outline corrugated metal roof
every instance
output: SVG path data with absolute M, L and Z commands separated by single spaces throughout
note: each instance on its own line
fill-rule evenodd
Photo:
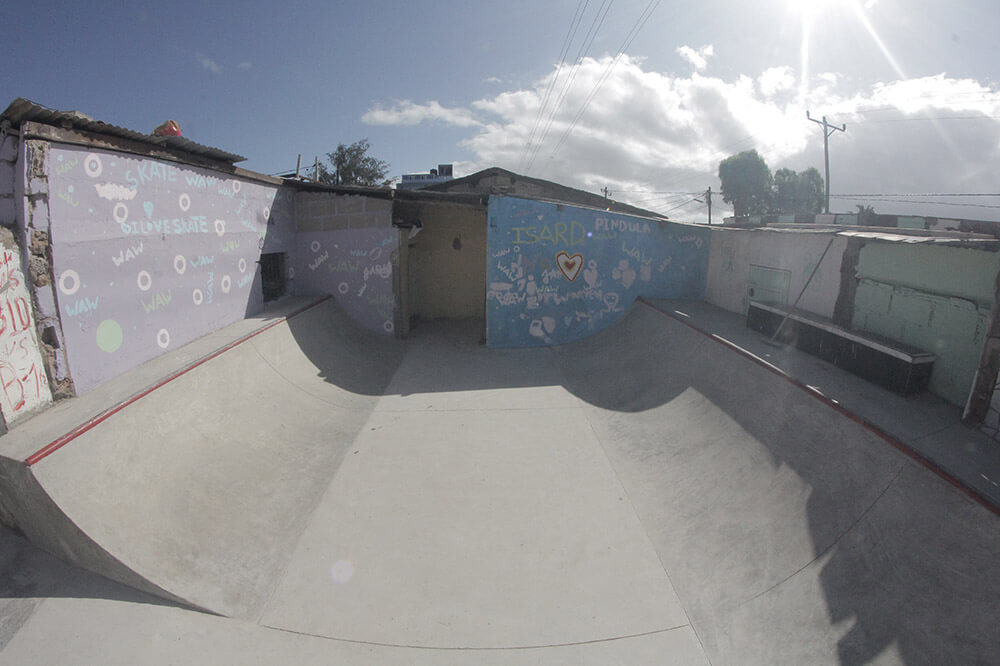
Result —
M 183 137 L 173 136 L 162 137 L 146 134 L 98 121 L 78 111 L 60 111 L 48 108 L 26 99 L 16 98 L 0 115 L 0 123 L 9 122 L 11 126 L 18 126 L 27 120 L 64 128 L 70 128 L 105 135 L 119 137 L 180 151 L 230 164 L 245 161 L 246 157 L 197 143 Z

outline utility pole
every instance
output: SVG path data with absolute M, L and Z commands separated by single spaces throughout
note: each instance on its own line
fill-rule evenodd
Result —
M 712 221 L 712 190 L 710 186 L 709 186 L 706 192 L 706 201 L 708 208 L 708 224 L 711 225 Z
M 809 111 L 807 109 L 807 119 L 823 127 L 824 137 L 825 180 L 825 213 L 829 213 L 830 186 L 829 169 L 829 159 L 828 138 L 836 131 L 846 132 L 846 124 L 843 124 L 839 127 L 828 124 L 826 116 L 823 116 L 821 121 L 812 118 Z

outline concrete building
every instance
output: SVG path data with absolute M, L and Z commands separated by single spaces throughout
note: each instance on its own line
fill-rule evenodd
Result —
M 412 190 L 425 188 L 430 186 L 449 181 L 453 179 L 453 164 L 439 164 L 437 169 L 432 169 L 427 173 L 419 173 L 403 174 L 401 178 L 401 182 L 396 185 L 396 189 L 405 190 Z

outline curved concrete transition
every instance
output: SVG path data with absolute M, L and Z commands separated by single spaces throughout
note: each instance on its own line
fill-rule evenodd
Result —
M 986 663 L 1000 653 L 995 611 L 1000 589 L 1000 520 L 990 512 L 859 424 L 769 370 L 645 304 L 637 304 L 620 325 L 579 343 L 551 349 L 491 350 L 478 344 L 482 322 L 432 322 L 418 326 L 406 342 L 374 339 L 358 329 L 328 300 L 270 328 L 172 380 L 100 422 L 19 473 L 21 528 L 44 546 L 121 581 L 240 621 L 234 646 L 255 640 L 246 623 L 286 635 L 338 641 L 397 663 L 626 663 L 630 664 L 921 663 Z

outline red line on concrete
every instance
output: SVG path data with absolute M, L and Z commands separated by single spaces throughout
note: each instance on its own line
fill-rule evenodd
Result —
M 31 466 L 42 460 L 83 434 L 99 425 L 112 416 L 158 389 L 198 367 L 276 326 L 313 308 L 332 297 L 328 295 L 320 299 L 276 320 L 265 326 L 247 335 L 232 342 L 168 376 L 156 383 L 93 417 L 64 434 L 30 456 L 25 461 L 26 465 Z
M 1000 517 L 1000 507 L 971 487 L 939 466 L 933 461 L 867 419 L 849 410 L 845 407 L 788 374 L 776 366 L 768 362 L 749 351 L 722 337 L 705 331 L 681 317 L 670 312 L 643 298 L 639 298 L 643 303 L 708 338 L 726 347 L 780 377 L 868 430 L 891 445 L 905 455 L 935 474 L 996 515 Z

